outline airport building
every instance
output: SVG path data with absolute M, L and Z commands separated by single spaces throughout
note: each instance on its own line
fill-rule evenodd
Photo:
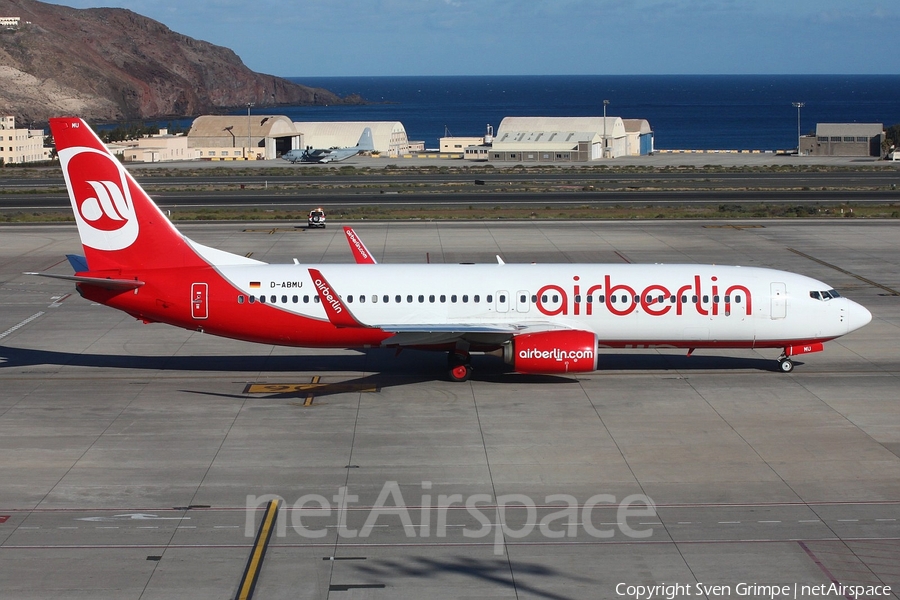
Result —
M 198 151 L 188 148 L 188 138 L 184 135 L 169 135 L 167 129 L 160 129 L 158 134 L 151 135 L 138 140 L 136 145 L 126 147 L 121 154 L 125 162 L 162 162 L 188 160 L 200 157 Z
M 0 160 L 4 164 L 19 164 L 44 161 L 50 159 L 51 148 L 44 148 L 45 133 L 43 129 L 15 128 L 15 116 L 0 117 Z
M 799 145 L 799 151 L 800 155 L 817 156 L 843 156 L 880 157 L 882 153 L 882 144 L 885 138 L 883 123 L 817 123 L 815 135 L 800 136 Z
M 652 152 L 652 132 L 647 121 L 629 119 L 630 133 L 621 117 L 507 117 L 501 122 L 488 155 L 488 160 L 492 162 L 584 162 Z
M 290 150 L 304 147 L 303 136 L 287 116 L 271 115 L 227 115 L 225 116 L 201 116 L 195 119 L 187 136 L 188 146 L 193 158 L 204 160 L 258 160 L 273 159 Z
M 297 131 L 302 133 L 303 141 L 301 148 L 307 147 L 324 149 L 349 147 L 356 146 L 366 126 L 372 130 L 375 151 L 389 157 L 397 157 L 410 151 L 410 145 L 405 128 L 400 121 L 375 121 L 373 122 L 293 122 Z

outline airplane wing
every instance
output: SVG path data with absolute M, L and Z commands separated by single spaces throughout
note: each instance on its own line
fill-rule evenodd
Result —
M 352 228 L 344 225 L 343 229 L 346 237 L 349 244 L 355 260 L 356 264 L 377 264 L 377 262 L 368 250 L 362 241 Z

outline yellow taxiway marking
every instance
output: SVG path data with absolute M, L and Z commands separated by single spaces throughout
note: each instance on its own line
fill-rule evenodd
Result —
M 247 384 L 244 390 L 245 394 L 276 394 L 305 396 L 303 403 L 291 401 L 290 405 L 308 407 L 313 405 L 316 395 L 343 393 L 373 393 L 379 391 L 377 385 L 369 384 L 348 382 L 322 383 L 320 376 L 313 376 L 310 383 L 262 384 Z
M 261 524 L 237 594 L 236 600 L 248 600 L 252 597 L 266 551 L 277 515 L 279 504 L 279 500 L 271 500 L 268 505 Z
M 355 392 L 377 392 L 378 388 L 373 384 L 341 383 L 299 383 L 295 384 L 248 384 L 244 390 L 244 393 L 256 394 L 287 393 L 332 393 Z

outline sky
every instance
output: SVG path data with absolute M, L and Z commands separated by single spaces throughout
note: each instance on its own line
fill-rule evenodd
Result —
M 714 74 L 899 74 L 900 68 L 896 23 L 900 21 L 900 3 L 895 0 L 190 0 L 66 0 L 52 3 L 81 8 L 108 6 L 126 8 L 159 21 L 180 33 L 232 49 L 255 71 L 286 77 L 425 75 Z

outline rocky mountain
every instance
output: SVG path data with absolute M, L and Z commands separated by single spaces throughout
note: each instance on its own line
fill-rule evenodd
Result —
M 343 99 L 326 90 L 301 86 L 278 77 L 256 73 L 247 68 L 232 50 L 174 32 L 163 24 L 125 9 L 77 9 L 30 0 L 0 0 L 0 17 L 20 17 L 18 28 L 0 28 L 0 114 L 16 116 L 19 124 L 42 123 L 53 115 L 74 115 L 93 120 L 144 119 L 187 116 L 222 111 L 252 102 L 258 107 L 285 105 L 348 103 L 359 102 L 358 98 Z

